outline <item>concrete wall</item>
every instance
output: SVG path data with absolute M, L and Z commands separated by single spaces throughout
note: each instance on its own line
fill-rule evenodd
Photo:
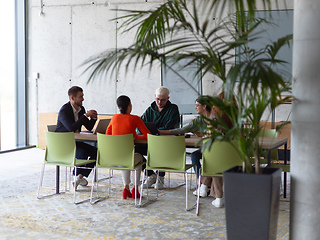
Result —
M 96 1 L 80 0 L 29 0 L 28 5 L 28 82 L 29 144 L 38 144 L 38 113 L 58 112 L 61 106 L 68 101 L 67 90 L 71 85 L 78 85 L 83 87 L 85 96 L 84 106 L 88 109 L 95 109 L 102 114 L 117 113 L 115 102 L 117 96 L 124 94 L 130 96 L 133 104 L 133 114 L 141 115 L 154 98 L 154 90 L 161 85 L 161 74 L 160 67 L 155 68 L 150 73 L 148 68 L 138 69 L 133 73 L 130 69 L 126 74 L 123 69 L 115 76 L 107 76 L 102 79 L 98 79 L 91 83 L 87 84 L 88 74 L 82 74 L 84 69 L 81 65 L 84 60 L 106 49 L 128 46 L 134 38 L 133 34 L 120 35 L 115 32 L 120 24 L 110 20 L 116 17 L 119 13 L 113 9 L 149 9 L 155 7 L 164 0 L 118 0 L 108 1 L 100 0 Z M 203 80 L 203 94 L 215 94 L 220 91 L 221 83 L 215 76 L 207 76 Z M 276 121 L 286 120 L 290 111 L 291 105 L 279 108 L 276 114 Z

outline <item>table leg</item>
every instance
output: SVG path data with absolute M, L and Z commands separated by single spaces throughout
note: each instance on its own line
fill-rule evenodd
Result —
M 275 109 L 272 110 L 271 119 L 271 129 L 275 129 Z
M 267 157 L 268 167 L 270 167 L 271 163 L 271 150 L 269 150 L 268 153 Z
M 287 172 L 284 172 L 284 198 L 286 198 L 286 193 L 287 177 Z M 284 164 L 287 165 L 287 143 L 285 144 L 284 155 Z
M 59 184 L 60 177 L 59 179 L 60 175 L 59 177 L 60 173 L 60 167 L 58 166 L 56 166 L 56 194 L 59 194 L 59 186 L 60 182 Z

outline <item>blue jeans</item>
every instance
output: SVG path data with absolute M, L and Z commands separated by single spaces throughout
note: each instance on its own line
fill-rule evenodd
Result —
M 194 167 L 194 171 L 196 172 L 197 178 L 198 179 L 200 175 L 200 167 L 201 169 L 200 159 L 202 159 L 202 155 L 201 150 L 198 150 L 191 153 L 191 158 L 192 164 L 196 165 Z

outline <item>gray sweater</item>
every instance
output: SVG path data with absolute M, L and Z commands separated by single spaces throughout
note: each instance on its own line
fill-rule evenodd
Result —
M 170 133 L 173 135 L 185 134 L 186 132 L 190 132 L 194 133 L 205 130 L 205 126 L 207 125 L 200 116 L 197 116 L 197 117 L 190 122 L 190 123 L 185 126 L 181 128 L 170 129 Z

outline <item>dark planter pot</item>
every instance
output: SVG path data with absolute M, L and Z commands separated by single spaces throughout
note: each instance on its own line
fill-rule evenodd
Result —
M 245 174 L 241 172 L 241 167 L 233 167 L 223 173 L 224 185 L 225 207 L 226 216 L 227 236 L 228 240 L 263 240 L 276 239 L 277 233 L 277 227 L 279 206 L 281 175 L 281 169 L 277 168 L 267 168 L 263 169 L 263 174 Z

